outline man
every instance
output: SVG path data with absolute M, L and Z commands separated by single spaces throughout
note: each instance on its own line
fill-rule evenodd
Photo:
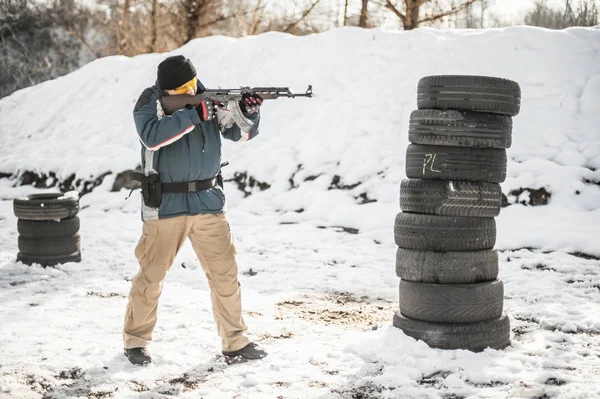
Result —
M 151 357 L 146 347 L 151 338 L 157 319 L 157 306 L 166 274 L 186 238 L 190 239 L 193 248 L 206 274 L 210 288 L 213 314 L 222 344 L 222 353 L 226 356 L 241 356 L 247 359 L 260 359 L 267 355 L 244 335 L 247 328 L 242 316 L 240 287 L 238 283 L 235 242 L 224 211 L 225 197 L 220 183 L 221 137 L 235 141 L 252 139 L 258 135 L 259 113 L 262 98 L 257 95 L 245 95 L 240 102 L 240 108 L 249 122 L 249 131 L 243 131 L 234 123 L 229 110 L 222 105 L 203 102 L 192 108 L 184 108 L 166 116 L 161 105 L 161 96 L 202 93 L 205 88 L 197 78 L 195 69 L 190 60 L 182 56 L 171 56 L 158 65 L 156 85 L 144 90 L 134 107 L 133 115 L 142 149 L 143 234 L 135 250 L 140 269 L 133 279 L 125 316 L 123 336 L 125 354 L 132 364 L 143 365 L 151 362 Z

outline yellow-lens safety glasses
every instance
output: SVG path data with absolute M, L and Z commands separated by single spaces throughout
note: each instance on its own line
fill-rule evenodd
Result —
M 187 93 L 190 89 L 196 89 L 197 83 L 197 77 L 194 77 L 193 79 L 181 86 L 175 89 L 174 90 L 176 94 L 183 94 Z

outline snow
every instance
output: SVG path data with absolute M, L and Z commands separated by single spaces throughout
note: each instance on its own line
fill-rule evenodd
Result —
M 141 232 L 139 193 L 109 192 L 116 175 L 139 164 L 139 147 L 130 113 L 139 93 L 154 81 L 155 68 L 167 54 L 101 58 L 66 76 L 28 88 L 0 100 L 0 172 L 18 175 L 26 171 L 91 180 L 111 172 L 93 192 L 80 198 L 82 262 L 47 268 L 16 263 L 17 231 L 11 200 L 25 193 L 52 191 L 14 185 L 14 180 L 0 179 L 0 398 L 91 397 L 109 392 L 116 398 L 202 397 L 215 398 L 431 398 L 454 397 L 493 398 L 518 397 L 595 398 L 600 390 L 597 366 L 600 355 L 600 144 L 600 29 L 573 28 L 562 31 L 518 27 L 478 31 L 420 29 L 406 33 L 346 28 L 303 37 L 274 33 L 240 39 L 213 37 L 192 41 L 176 52 L 191 57 L 206 87 L 289 86 L 299 93 L 312 83 L 314 99 L 284 99 L 263 104 L 261 136 L 247 143 L 225 143 L 226 180 L 241 172 L 271 186 L 245 197 L 234 182 L 226 183 L 229 218 L 237 239 L 245 316 L 252 337 L 270 352 L 264 361 L 227 365 L 220 356 L 206 280 L 189 243 L 184 246 L 170 270 L 161 299 L 158 323 L 150 349 L 156 362 L 145 368 L 132 367 L 121 353 L 122 320 L 131 278 L 138 268 L 133 251 Z M 502 188 L 513 204 L 503 209 L 497 220 L 497 249 L 501 251 L 500 277 L 505 282 L 505 309 L 511 320 L 511 346 L 505 350 L 478 353 L 432 349 L 390 326 L 398 298 L 393 227 L 404 166 L 409 113 L 416 108 L 416 86 L 420 77 L 431 74 L 480 74 L 515 79 L 522 88 L 522 111 L 514 120 L 513 146 L 508 150 L 508 177 Z M 529 190 L 512 199 L 512 190 L 543 188 L 551 194 L 548 205 L 528 207 Z
M 583 93 L 581 97 L 581 112 L 600 112 L 600 75 L 595 75 L 589 78 L 589 82 L 585 85 Z

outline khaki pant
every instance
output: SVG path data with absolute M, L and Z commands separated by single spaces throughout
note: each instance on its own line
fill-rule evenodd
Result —
M 157 306 L 166 274 L 186 238 L 190 239 L 194 250 L 206 274 L 211 292 L 212 308 L 219 335 L 222 339 L 222 350 L 233 351 L 240 349 L 250 342 L 243 333 L 247 328 L 242 317 L 241 300 L 241 292 L 238 280 L 238 270 L 235 258 L 236 253 L 235 242 L 225 214 L 203 214 L 193 216 L 183 216 L 167 219 L 145 221 L 143 225 L 143 234 L 135 250 L 135 255 L 140 265 L 139 271 L 133 279 L 125 316 L 123 336 L 125 348 L 145 347 L 152 338 L 152 332 L 157 322 Z

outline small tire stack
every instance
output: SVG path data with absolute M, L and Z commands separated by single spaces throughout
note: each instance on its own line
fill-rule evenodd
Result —
M 29 195 L 14 199 L 13 204 L 14 213 L 17 218 L 18 240 L 18 248 L 17 261 L 30 265 L 35 263 L 44 266 L 52 266 L 68 262 L 80 262 L 81 258 L 79 229 L 80 222 L 77 216 L 79 209 L 78 196 L 70 196 L 60 193 L 45 193 Z
M 409 145 L 406 152 L 406 179 L 400 183 L 400 211 L 395 220 L 394 234 L 397 246 L 396 273 L 400 278 L 399 309 L 394 315 L 393 325 L 403 330 L 405 334 L 420 340 L 435 348 L 480 351 L 486 348 L 501 349 L 510 344 L 510 326 L 508 317 L 503 312 L 504 283 L 498 279 L 498 254 L 494 247 L 496 239 L 495 217 L 500 213 L 502 192 L 499 184 L 506 179 L 506 150 L 511 145 L 512 117 L 519 113 L 521 93 L 518 83 L 506 79 L 481 76 L 443 75 L 422 77 L 418 85 L 418 109 L 411 113 L 409 127 Z

